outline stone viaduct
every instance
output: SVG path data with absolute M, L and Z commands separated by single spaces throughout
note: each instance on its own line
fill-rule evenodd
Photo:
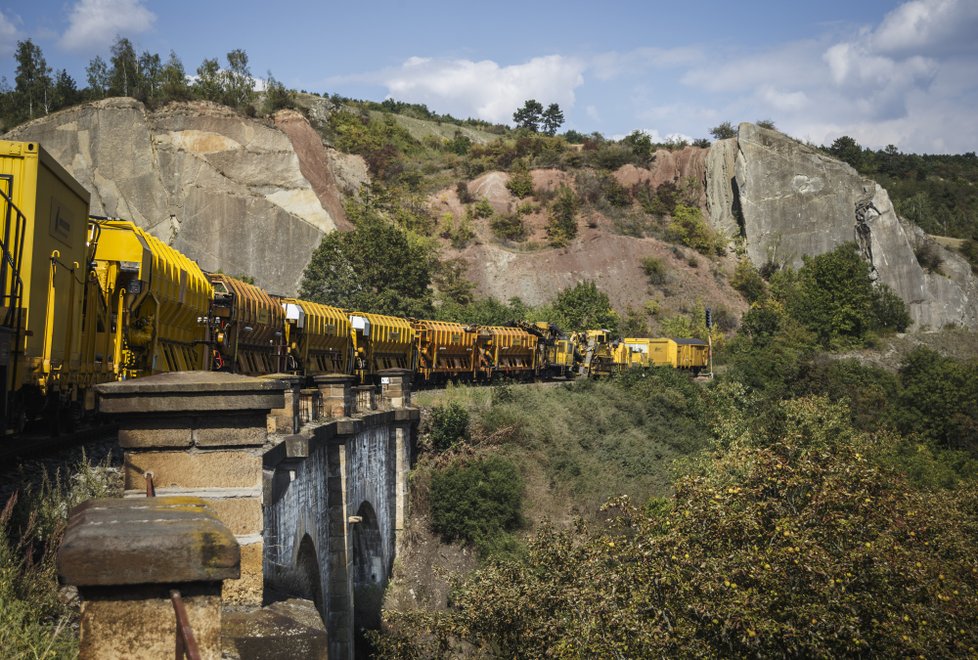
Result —
M 410 372 L 395 370 L 382 375 L 380 388 L 354 386 L 353 378 L 344 376 L 317 377 L 315 388 L 303 388 L 298 377 L 282 374 L 259 378 L 208 372 L 173 373 L 99 386 L 100 410 L 116 418 L 124 460 L 126 498 L 145 497 L 149 488 L 161 497 L 202 500 L 235 537 L 240 548 L 240 578 L 223 580 L 223 603 L 254 608 L 291 595 L 312 599 L 326 626 L 330 658 L 351 658 L 359 631 L 378 626 L 384 589 L 389 577 L 406 514 L 407 478 L 416 445 L 418 410 L 410 406 Z M 85 570 L 76 567 L 72 575 L 86 596 L 111 600 L 119 595 L 93 596 L 84 590 Z M 87 649 L 83 603 L 82 652 Z

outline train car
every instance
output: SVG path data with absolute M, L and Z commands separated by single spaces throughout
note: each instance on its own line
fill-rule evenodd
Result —
M 501 326 L 480 326 L 476 346 L 479 353 L 478 371 L 482 378 L 490 380 L 499 375 L 511 378 L 528 378 L 534 376 L 536 365 L 537 337 L 521 328 Z
M 652 364 L 651 357 L 652 352 L 651 347 L 656 340 L 647 338 L 625 338 L 620 341 L 615 349 L 614 363 L 618 366 L 619 370 L 623 370 L 635 367 L 642 368 L 648 367 Z
M 251 375 L 275 373 L 285 371 L 285 310 L 280 301 L 257 286 L 223 274 L 208 274 L 209 281 L 214 290 L 214 297 L 209 320 L 211 339 L 211 369 Z
M 208 369 L 208 329 L 206 321 L 212 305 L 213 290 L 208 279 L 196 263 L 131 222 L 120 220 L 96 219 L 97 241 L 94 252 L 93 275 L 98 284 L 104 306 L 109 310 L 110 323 L 95 328 L 97 345 L 111 345 L 113 370 L 119 378 L 125 379 L 173 371 Z
M 605 329 L 591 329 L 576 334 L 574 339 L 582 356 L 579 370 L 581 374 L 593 378 L 612 375 L 618 371 L 615 365 L 615 346 L 611 340 L 611 333 Z
M 0 209 L 3 225 L 0 235 L 0 375 L 0 404 L 3 430 L 17 430 L 27 419 L 39 415 L 54 404 L 77 401 L 81 390 L 99 375 L 94 368 L 84 369 L 82 326 L 83 302 L 88 284 L 87 268 L 91 255 L 87 245 L 88 231 L 89 193 L 36 142 L 0 141 Z M 103 370 L 101 378 L 109 378 L 109 372 Z
M 564 335 L 556 325 L 545 322 L 517 322 L 516 326 L 522 328 L 537 337 L 537 345 L 535 361 L 537 376 L 544 379 L 573 377 L 578 360 L 578 356 L 573 338 Z
M 354 348 L 355 364 L 355 372 L 363 383 L 379 381 L 378 372 L 388 369 L 406 369 L 414 371 L 416 367 L 415 354 L 415 333 L 410 321 L 404 318 L 361 312 L 353 312 L 349 317 Z
M 695 373 L 708 366 L 709 360 L 709 348 L 707 342 L 699 339 L 683 338 L 657 338 L 649 340 L 650 365 L 655 366 L 665 366 L 691 370 Z
M 476 376 L 477 356 L 476 345 L 478 337 L 478 331 L 473 327 L 451 322 L 424 320 L 417 320 L 412 323 L 416 340 L 417 374 L 424 382 L 443 382 L 451 379 L 472 380 Z
M 287 363 L 280 370 L 308 375 L 331 374 L 349 374 L 353 373 L 354 351 L 350 319 L 344 310 L 323 304 L 292 298 L 280 300 L 285 316 L 284 341 L 287 351 Z

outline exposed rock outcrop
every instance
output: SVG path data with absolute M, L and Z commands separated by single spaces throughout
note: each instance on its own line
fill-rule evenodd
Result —
M 202 268 L 253 276 L 259 284 L 277 293 L 295 294 L 302 271 L 323 234 L 344 221 L 335 182 L 330 182 L 325 149 L 304 129 L 302 116 L 283 117 L 284 130 L 240 115 L 224 107 L 206 103 L 172 104 L 151 113 L 140 103 L 128 98 L 115 98 L 75 107 L 19 127 L 5 136 L 11 139 L 40 141 L 92 194 L 92 213 L 130 219 L 199 262 Z
M 856 242 L 880 281 L 890 286 L 907 304 L 916 329 L 937 328 L 954 323 L 978 328 L 978 282 L 963 257 L 934 244 L 942 260 L 941 274 L 926 272 L 917 261 L 914 249 L 927 237 L 898 218 L 886 191 L 844 163 L 775 131 L 741 123 L 738 138 L 714 143 L 708 157 L 708 207 L 713 225 L 729 234 L 740 223 L 749 258 L 758 266 L 771 262 L 799 267 L 803 256 L 823 254 L 846 242 Z M 732 154 L 735 158 L 732 178 L 730 164 Z

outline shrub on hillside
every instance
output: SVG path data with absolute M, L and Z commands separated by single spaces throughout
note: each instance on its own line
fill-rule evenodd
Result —
M 523 240 L 526 236 L 526 228 L 520 213 L 495 214 L 490 222 L 490 226 L 494 234 L 499 238 L 504 240 L 515 241 Z
M 433 473 L 430 491 L 432 530 L 448 542 L 457 541 L 473 544 L 482 551 L 494 546 L 499 535 L 517 529 L 521 523 L 522 479 L 512 463 L 498 456 L 493 456 L 468 463 L 459 463 Z
M 661 260 L 655 257 L 650 256 L 642 259 L 642 269 L 646 276 L 650 285 L 657 286 L 665 283 L 667 275 L 667 269 Z
M 577 235 L 577 223 L 576 219 L 577 207 L 577 202 L 575 194 L 569 187 L 563 185 L 559 188 L 557 196 L 551 207 L 550 218 L 547 227 L 547 233 L 552 245 L 557 246 L 564 246 Z
M 444 452 L 466 441 L 469 436 L 469 414 L 465 407 L 458 403 L 453 401 L 444 406 L 435 406 L 431 412 L 429 439 L 432 449 L 437 452 Z
M 671 239 L 689 247 L 705 255 L 721 255 L 725 252 L 722 239 L 708 224 L 703 218 L 700 208 L 677 204 L 673 212 L 671 221 L 668 226 L 668 233 Z
M 532 177 L 529 170 L 525 164 L 520 164 L 511 171 L 506 187 L 516 196 L 521 199 L 533 194 L 533 184 Z
M 763 279 L 757 269 L 748 258 L 742 257 L 736 266 L 733 278 L 731 280 L 731 285 L 744 296 L 747 301 L 751 303 L 757 302 L 765 295 L 767 288 Z

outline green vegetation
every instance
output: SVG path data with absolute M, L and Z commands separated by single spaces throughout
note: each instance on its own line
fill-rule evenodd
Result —
M 345 308 L 420 318 L 430 317 L 432 313 L 432 301 L 429 287 L 432 269 L 430 251 L 420 244 L 412 243 L 403 231 L 392 225 L 374 210 L 368 210 L 358 220 L 355 229 L 350 232 L 333 232 L 325 235 L 304 272 L 300 288 L 300 296 L 316 302 Z
M 668 227 L 668 236 L 675 241 L 692 248 L 704 255 L 722 255 L 725 250 L 725 242 L 709 224 L 705 221 L 699 208 L 679 203 L 672 212 L 672 219 Z
M 573 191 L 568 187 L 563 185 L 559 188 L 556 198 L 551 207 L 550 218 L 547 228 L 547 233 L 552 245 L 557 247 L 565 245 L 577 235 L 577 200 Z
M 430 486 L 432 529 L 447 541 L 460 541 L 475 545 L 484 555 L 503 549 L 510 545 L 505 534 L 518 528 L 522 521 L 521 511 L 522 485 L 518 471 L 512 463 L 498 456 L 491 456 L 470 462 L 457 464 L 433 472 Z
M 661 260 L 655 257 L 650 256 L 642 259 L 642 269 L 648 279 L 649 284 L 655 286 L 661 285 L 665 283 L 667 278 L 667 269 Z
M 874 284 L 870 277 L 870 267 L 859 255 L 854 244 L 845 244 L 828 253 L 812 257 L 805 257 L 803 266 L 797 273 L 787 269 L 775 274 L 771 281 L 772 295 L 785 306 L 785 311 L 815 335 L 823 347 L 858 345 L 864 344 L 872 333 L 906 329 L 910 322 L 910 317 L 902 301 L 885 285 Z
M 453 401 L 444 406 L 435 406 L 432 410 L 428 440 L 433 451 L 438 452 L 443 452 L 454 448 L 469 439 L 469 414 L 466 408 L 457 402 Z
M 21 490 L 8 499 L 0 512 L 0 645 L 6 658 L 56 658 L 77 656 L 77 637 L 74 627 L 78 614 L 76 607 L 67 603 L 60 597 L 57 576 L 56 553 L 65 529 L 70 508 L 91 497 L 121 496 L 121 483 L 117 483 L 116 474 L 107 470 L 107 465 L 91 465 L 83 456 L 72 477 L 58 473 L 51 477 L 42 470 L 40 482 L 32 483 L 24 476 Z
M 461 639 L 480 653 L 500 657 L 592 657 L 613 652 L 621 657 L 684 656 L 823 657 L 872 653 L 890 657 L 913 655 L 967 655 L 978 643 L 978 630 L 973 613 L 978 604 L 978 582 L 974 570 L 974 542 L 978 525 L 975 489 L 929 491 L 916 488 L 897 472 L 872 459 L 890 440 L 861 433 L 850 427 L 846 408 L 815 397 L 780 404 L 777 424 L 757 425 L 753 409 L 731 391 L 732 401 L 715 418 L 718 450 L 676 482 L 675 496 L 638 506 L 625 499 L 612 502 L 606 523 L 580 523 L 573 529 L 541 528 L 524 557 L 489 564 L 470 577 L 453 596 L 450 611 L 421 617 L 409 612 L 387 616 L 392 633 L 380 639 L 382 652 L 401 657 L 441 657 Z

